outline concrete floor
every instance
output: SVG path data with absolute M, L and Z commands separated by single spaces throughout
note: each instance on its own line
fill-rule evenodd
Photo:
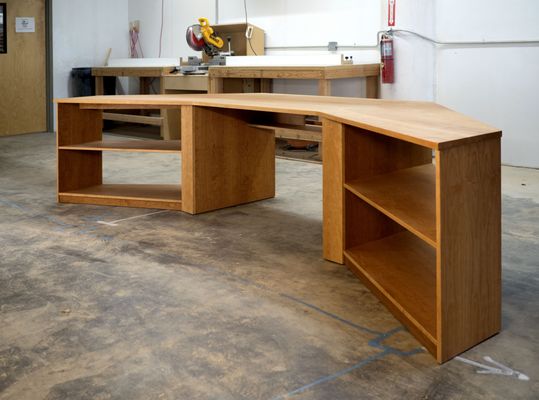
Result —
M 57 204 L 55 196 L 55 155 L 53 134 L 35 134 L 0 139 L 0 399 L 360 399 L 539 399 L 539 171 L 504 167 L 503 206 L 503 332 L 462 355 L 467 359 L 487 364 L 485 355 L 530 377 L 527 381 L 511 376 L 478 374 L 474 367 L 455 359 L 440 366 L 345 267 L 321 260 L 321 165 L 277 160 L 277 198 L 193 217 L 179 212 L 167 212 L 131 219 L 157 210 Z M 179 160 L 175 155 L 108 154 L 104 157 L 108 182 L 173 182 L 179 178 Z M 116 227 L 97 224 L 120 220 Z

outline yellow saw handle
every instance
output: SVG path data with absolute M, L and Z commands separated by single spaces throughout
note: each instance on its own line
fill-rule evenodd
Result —
M 215 35 L 213 28 L 211 27 L 207 18 L 200 17 L 198 20 L 201 27 L 201 32 L 206 43 L 208 43 L 218 48 L 222 48 L 224 44 L 223 39 Z

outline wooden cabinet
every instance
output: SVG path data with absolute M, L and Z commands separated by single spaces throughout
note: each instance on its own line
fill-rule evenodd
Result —
M 265 55 L 265 42 L 264 31 L 260 28 L 251 24 L 241 23 L 235 24 L 225 24 L 213 25 L 215 33 L 223 39 L 224 43 L 223 51 L 228 51 L 228 40 L 230 39 L 231 50 L 233 51 L 236 56 Z M 247 40 L 246 33 L 248 29 L 251 33 L 251 39 Z
M 441 148 L 433 148 L 382 135 L 359 128 L 344 126 L 344 261 L 394 314 L 440 362 L 447 360 L 498 332 L 501 324 L 500 301 L 500 240 L 501 236 L 500 215 L 501 210 L 500 175 L 500 140 L 496 138 Z

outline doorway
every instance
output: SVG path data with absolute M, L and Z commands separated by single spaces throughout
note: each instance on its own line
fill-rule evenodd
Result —
M 50 56 L 47 50 L 49 42 L 49 32 L 47 20 L 49 0 L 0 0 L 4 5 L 4 34 L 3 40 L 6 46 L 6 52 L 0 54 L 0 136 L 4 136 L 47 131 L 50 107 L 50 93 L 47 74 Z

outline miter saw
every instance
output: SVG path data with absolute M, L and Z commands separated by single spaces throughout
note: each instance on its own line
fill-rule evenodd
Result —
M 204 62 L 200 57 L 188 57 L 188 65 L 181 66 L 181 72 L 184 74 L 201 74 L 205 73 L 210 65 L 225 65 L 225 57 L 234 54 L 231 50 L 230 38 L 227 39 L 228 43 L 228 52 L 220 51 L 224 46 L 224 42 L 222 38 L 217 35 L 209 23 L 208 18 L 198 18 L 199 24 L 192 25 L 187 28 L 186 35 L 186 40 L 190 48 L 196 51 L 204 51 L 208 58 L 208 62 Z

